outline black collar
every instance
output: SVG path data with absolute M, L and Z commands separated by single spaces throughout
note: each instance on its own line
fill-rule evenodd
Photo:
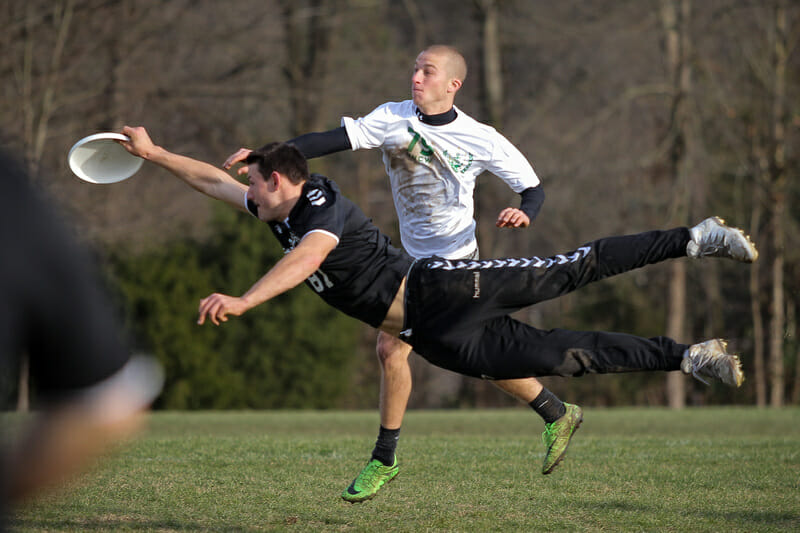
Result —
M 448 124 L 454 121 L 457 117 L 457 113 L 454 106 L 446 112 L 440 114 L 428 115 L 424 114 L 419 108 L 416 108 L 416 114 L 420 121 L 429 125 L 438 126 Z

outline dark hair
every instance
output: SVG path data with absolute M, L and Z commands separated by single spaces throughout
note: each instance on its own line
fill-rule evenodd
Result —
M 263 146 L 251 152 L 245 160 L 245 164 L 256 164 L 260 173 L 266 178 L 274 171 L 286 176 L 293 183 L 297 184 L 309 178 L 309 172 L 307 162 L 302 153 L 293 145 L 285 143 L 274 142 Z

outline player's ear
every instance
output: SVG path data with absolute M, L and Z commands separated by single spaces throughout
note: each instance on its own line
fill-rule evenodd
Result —
M 461 87 L 463 83 L 462 81 L 456 78 L 452 78 L 449 83 L 450 90 L 454 93 L 458 91 Z
M 273 171 L 270 175 L 270 179 L 273 181 L 272 188 L 273 191 L 277 191 L 280 187 L 282 184 L 283 178 L 277 171 Z

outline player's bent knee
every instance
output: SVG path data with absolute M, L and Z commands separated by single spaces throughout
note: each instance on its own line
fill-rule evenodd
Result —
M 378 337 L 378 341 L 376 347 L 376 352 L 381 365 L 385 367 L 387 366 L 407 364 L 408 357 L 411 351 L 411 347 L 407 344 L 395 338 L 388 335 L 383 334 Z

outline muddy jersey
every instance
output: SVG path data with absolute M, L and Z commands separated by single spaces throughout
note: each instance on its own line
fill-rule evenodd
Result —
M 272 222 L 268 224 L 286 252 L 292 251 L 305 235 L 314 232 L 321 232 L 332 236 L 338 243 L 314 274 L 305 282 L 331 306 L 374 327 L 378 327 L 383 321 L 398 289 L 412 262 L 408 255 L 391 245 L 390 239 L 379 231 L 357 206 L 341 194 L 336 184 L 323 176 L 314 173 L 303 188 L 301 197 L 292 209 L 288 218 L 281 222 Z M 246 202 L 248 210 L 257 216 L 255 208 Z
M 457 118 L 448 124 L 432 125 L 420 121 L 414 101 L 384 103 L 366 116 L 358 119 L 344 117 L 342 121 L 353 149 L 380 148 L 387 173 L 390 178 L 403 246 L 408 253 L 417 258 L 435 255 L 450 258 L 463 257 L 476 249 L 473 193 L 477 176 L 487 170 L 502 179 L 517 193 L 539 184 L 539 180 L 530 164 L 515 146 L 493 128 L 475 120 L 456 108 Z

